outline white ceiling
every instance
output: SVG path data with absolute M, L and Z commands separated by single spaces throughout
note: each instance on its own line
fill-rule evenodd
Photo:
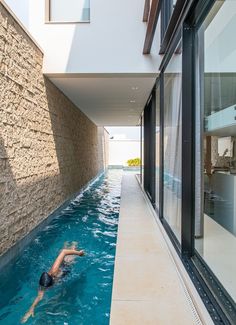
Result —
M 98 126 L 133 126 L 138 124 L 141 113 L 154 85 L 157 75 L 146 75 L 95 75 L 91 76 L 59 75 L 48 75 L 49 79 L 83 112 Z

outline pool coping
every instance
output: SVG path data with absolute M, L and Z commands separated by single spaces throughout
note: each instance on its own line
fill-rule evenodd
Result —
M 191 300 L 191 302 L 196 310 L 202 323 L 208 325 L 214 324 L 212 319 L 200 296 L 183 264 L 177 252 L 164 228 L 164 227 L 159 218 L 151 203 L 140 182 L 136 174 L 137 181 L 143 193 L 146 202 L 158 226 L 161 231 L 163 237 L 168 248 L 169 253 L 175 265 L 178 274 L 181 281 L 182 281 L 183 285 L 187 291 L 186 293 Z
M 106 173 L 103 171 L 99 173 L 82 187 L 79 191 L 71 195 L 71 196 L 55 209 L 41 222 L 32 230 L 25 236 L 21 239 L 4 253 L 0 256 L 0 271 L 17 257 L 25 248 L 32 240 L 34 240 L 38 233 L 50 223 L 57 215 L 59 213 L 73 200 L 79 195 L 84 192 L 87 188 L 95 182 Z

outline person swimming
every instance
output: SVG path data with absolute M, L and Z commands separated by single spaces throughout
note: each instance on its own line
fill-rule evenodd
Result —
M 76 250 L 77 242 L 72 242 L 72 246 L 68 248 L 68 243 L 65 243 L 63 248 L 57 257 L 55 261 L 49 271 L 47 273 L 46 271 L 41 274 L 39 281 L 39 287 L 38 294 L 30 308 L 28 312 L 24 316 L 21 321 L 21 323 L 25 323 L 31 316 L 34 317 L 34 310 L 36 306 L 43 298 L 45 290 L 53 285 L 57 279 L 64 276 L 70 272 L 69 267 L 73 261 L 76 255 L 79 256 L 84 256 L 84 250 Z

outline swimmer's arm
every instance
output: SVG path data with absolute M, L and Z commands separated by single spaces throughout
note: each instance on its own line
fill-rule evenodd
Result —
M 70 255 L 75 255 L 82 256 L 84 255 L 84 251 L 82 250 L 78 251 L 74 249 L 63 249 L 60 254 L 59 254 L 57 258 L 52 266 L 52 267 L 48 273 L 53 276 L 56 276 L 59 270 L 60 266 L 62 263 L 65 257 L 65 256 Z
M 34 317 L 34 310 L 37 304 L 42 300 L 44 295 L 44 291 L 39 289 L 38 294 L 34 301 L 29 310 L 24 316 L 21 321 L 21 323 L 26 323 L 27 321 L 31 316 Z

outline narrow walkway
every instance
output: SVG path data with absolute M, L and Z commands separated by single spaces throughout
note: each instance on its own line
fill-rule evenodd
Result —
M 118 233 L 114 280 L 113 285 L 110 325 L 159 325 L 183 325 L 200 324 L 194 317 L 194 313 L 187 298 L 184 286 L 181 281 L 175 265 L 170 255 L 162 234 L 147 203 L 134 175 L 125 174 L 122 181 L 121 206 Z

